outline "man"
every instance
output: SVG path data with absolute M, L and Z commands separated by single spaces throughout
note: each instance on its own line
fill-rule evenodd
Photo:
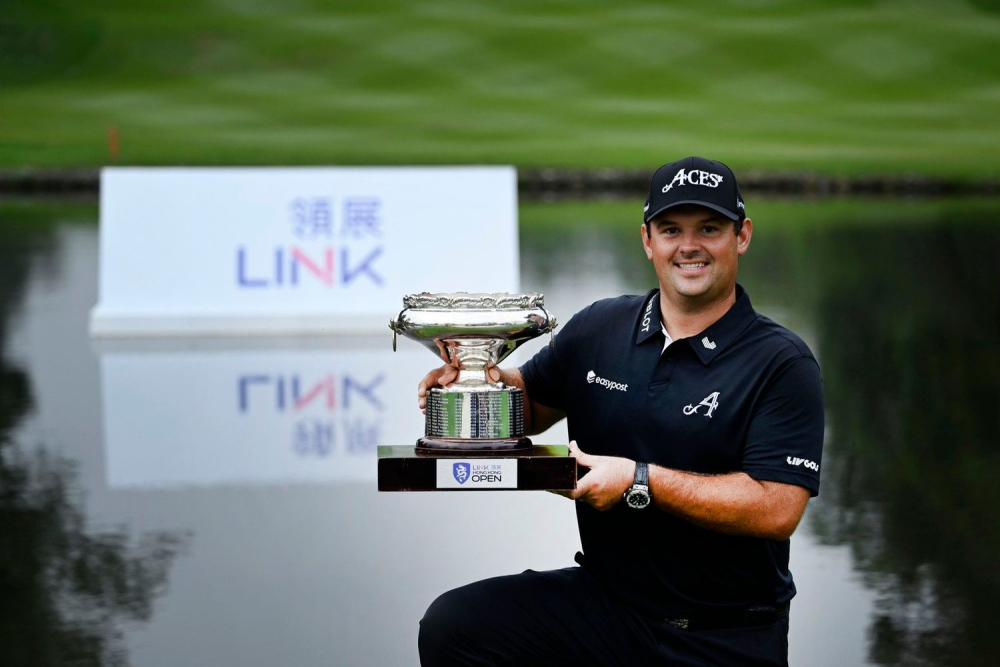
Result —
M 787 665 L 788 608 L 795 589 L 788 567 L 789 541 L 811 495 L 817 495 L 823 433 L 822 385 L 815 357 L 797 336 L 755 312 L 737 278 L 738 259 L 748 250 L 753 230 L 732 171 L 722 163 L 691 157 L 662 166 L 653 176 L 641 231 L 644 251 L 656 270 L 659 286 L 645 295 L 600 300 L 573 316 L 553 342 L 516 371 L 491 370 L 492 377 L 526 390 L 529 432 L 539 433 L 566 416 L 572 453 L 584 473 L 569 497 L 575 499 L 582 546 L 577 567 L 494 578 L 453 590 L 436 599 L 421 622 L 419 645 L 423 665 Z M 428 388 L 453 382 L 457 371 L 447 365 L 428 374 L 417 388 L 422 408 Z

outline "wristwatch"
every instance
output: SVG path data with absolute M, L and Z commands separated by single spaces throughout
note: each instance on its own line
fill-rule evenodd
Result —
M 642 509 L 648 506 L 651 502 L 651 496 L 649 488 L 648 475 L 648 464 L 643 462 L 636 463 L 634 480 L 632 486 L 625 492 L 623 497 L 626 504 L 629 508 L 636 509 Z

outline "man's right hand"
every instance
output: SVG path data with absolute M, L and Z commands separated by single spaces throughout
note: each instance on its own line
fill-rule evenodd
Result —
M 457 379 L 459 370 L 455 367 L 447 364 L 429 372 L 418 384 L 418 405 L 423 413 L 426 407 L 427 394 L 431 388 L 438 386 L 447 386 Z
M 446 387 L 453 383 L 458 377 L 459 369 L 449 363 L 429 372 L 418 384 L 418 405 L 422 412 L 425 411 L 427 393 L 434 387 Z M 491 382 L 498 382 L 500 379 L 500 369 L 496 366 L 490 366 L 486 371 Z

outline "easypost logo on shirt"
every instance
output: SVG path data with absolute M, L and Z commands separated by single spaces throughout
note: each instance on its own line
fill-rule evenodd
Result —
M 605 387 L 606 389 L 611 390 L 627 391 L 628 387 L 628 383 L 621 383 L 613 381 L 597 376 L 595 372 L 592 370 L 587 373 L 587 382 L 591 384 L 597 384 Z

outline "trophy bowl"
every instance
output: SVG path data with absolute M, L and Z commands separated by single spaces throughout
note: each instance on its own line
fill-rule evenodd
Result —
M 525 342 L 555 329 L 557 322 L 545 309 L 543 295 L 536 293 L 425 293 L 404 296 L 404 308 L 389 325 L 393 332 L 393 350 L 399 334 L 421 343 L 443 361 L 459 369 L 458 378 L 449 387 L 433 387 L 426 398 L 425 436 L 417 440 L 416 449 L 422 451 L 475 451 L 480 453 L 530 448 L 533 444 L 525 435 L 524 390 L 488 380 L 487 369 L 503 360 Z

